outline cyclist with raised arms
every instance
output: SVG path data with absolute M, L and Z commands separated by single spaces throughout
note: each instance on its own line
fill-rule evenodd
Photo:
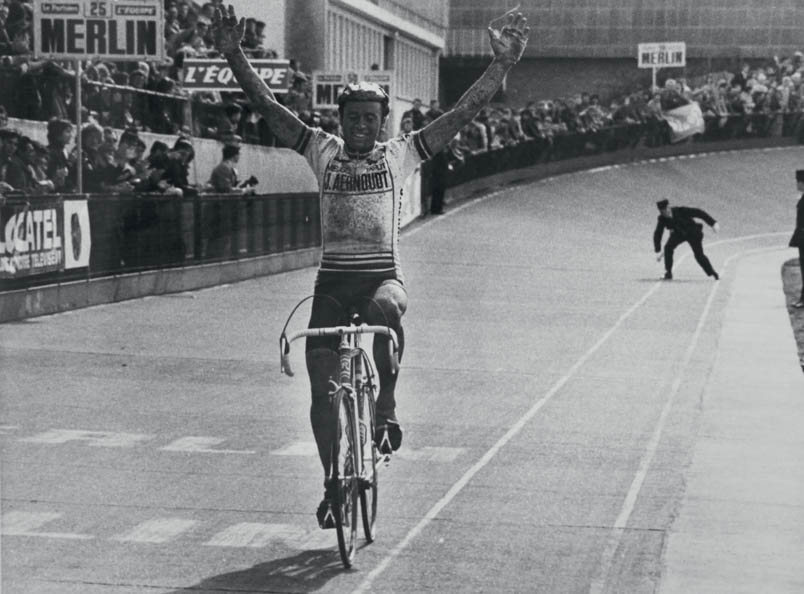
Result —
M 232 5 L 225 16 L 217 8 L 212 22 L 216 48 L 227 60 L 240 86 L 278 139 L 304 156 L 315 174 L 320 188 L 323 253 L 317 277 L 309 327 L 322 327 L 348 323 L 343 312 L 357 306 L 365 323 L 391 326 L 399 336 L 399 357 L 405 344 L 401 320 L 408 304 L 398 253 L 402 186 L 419 163 L 438 153 L 492 98 L 510 68 L 521 58 L 530 31 L 522 14 L 508 14 L 505 25 L 498 30 L 489 25 L 488 32 L 494 57 L 489 67 L 451 109 L 419 131 L 402 135 L 382 143 L 376 141 L 389 113 L 389 99 L 380 86 L 369 83 L 347 84 L 338 100 L 342 139 L 305 124 L 276 100 L 275 96 L 250 65 L 239 45 L 244 32 L 244 19 L 237 20 Z M 306 347 L 306 361 L 312 391 L 311 422 L 325 476 L 328 471 L 332 426 L 329 400 L 330 378 L 338 378 L 337 338 L 309 338 Z M 377 433 L 374 438 L 381 451 L 388 453 L 401 447 L 402 431 L 395 412 L 394 390 L 397 378 L 391 368 L 387 337 L 374 337 L 373 353 L 380 383 L 377 405 Z M 322 528 L 332 527 L 331 491 L 325 477 L 325 495 L 316 515 Z

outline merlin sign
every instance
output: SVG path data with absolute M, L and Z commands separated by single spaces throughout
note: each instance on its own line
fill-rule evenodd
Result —
M 686 46 L 685 42 L 667 42 L 663 43 L 646 43 L 638 44 L 638 68 L 657 68 L 680 67 L 686 66 Z
M 36 58 L 70 59 L 149 60 L 160 60 L 164 59 L 163 10 L 163 0 L 34 0 L 34 54 Z

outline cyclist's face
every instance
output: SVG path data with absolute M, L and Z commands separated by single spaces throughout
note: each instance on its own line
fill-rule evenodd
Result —
M 383 122 L 381 103 L 372 101 L 355 101 L 344 104 L 342 123 L 344 141 L 349 149 L 356 152 L 366 152 L 372 149 L 377 138 Z

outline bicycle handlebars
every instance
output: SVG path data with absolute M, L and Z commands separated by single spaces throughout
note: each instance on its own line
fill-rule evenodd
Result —
M 389 351 L 392 373 L 396 374 L 399 369 L 398 346 L 398 338 L 396 333 L 393 329 L 386 326 L 361 324 L 357 326 L 353 325 L 321 328 L 311 328 L 296 332 L 288 336 L 283 333 L 280 337 L 280 371 L 291 377 L 295 376 L 289 362 L 290 344 L 297 339 L 304 337 L 339 336 L 354 334 L 381 334 L 389 337 Z

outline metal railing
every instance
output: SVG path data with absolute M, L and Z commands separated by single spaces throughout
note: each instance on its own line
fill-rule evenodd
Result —
M 321 246 L 321 239 L 318 195 L 314 193 L 248 195 L 204 195 L 182 198 L 151 194 L 125 195 L 13 196 L 4 198 L 3 208 L 30 208 L 40 199 L 49 201 L 87 199 L 92 246 L 88 268 L 68 270 L 3 279 L 3 290 L 13 290 L 63 281 L 88 279 L 125 273 L 243 259 Z
M 444 160 L 436 159 L 425 164 L 422 174 L 422 197 L 432 194 L 433 180 L 439 180 L 446 187 L 454 187 L 470 181 L 510 170 L 588 157 L 610 155 L 612 160 L 623 161 L 638 157 L 646 150 L 658 150 L 670 145 L 669 129 L 663 120 L 653 119 L 643 123 L 615 125 L 582 133 L 559 133 L 549 137 L 532 138 L 509 146 L 464 156 L 462 160 L 452 153 Z M 738 149 L 741 141 L 781 138 L 787 138 L 799 143 L 804 143 L 804 119 L 801 112 L 777 112 L 705 117 L 705 132 L 686 141 L 700 146 L 703 151 L 707 143 L 733 142 Z M 436 171 L 435 167 L 446 167 L 450 167 L 445 171 Z

